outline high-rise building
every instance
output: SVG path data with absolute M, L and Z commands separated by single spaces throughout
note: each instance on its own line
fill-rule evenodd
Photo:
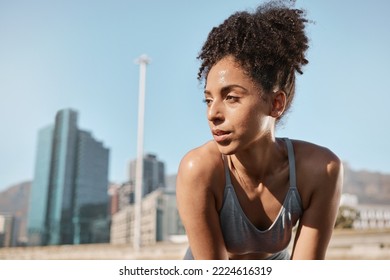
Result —
M 29 245 L 46 245 L 69 244 L 92 243 L 107 242 L 109 238 L 108 197 L 107 191 L 108 185 L 108 172 L 109 150 L 100 142 L 94 139 L 89 132 L 78 129 L 77 124 L 77 111 L 66 109 L 57 113 L 54 125 L 39 130 L 34 179 L 31 191 L 28 220 L 28 227 Z
M 165 181 L 165 166 L 163 162 L 158 160 L 156 155 L 152 154 L 146 154 L 143 159 L 143 172 L 142 197 L 160 188 L 165 188 L 166 184 Z M 136 178 L 136 165 L 137 159 L 130 161 L 129 176 L 129 182 L 134 182 L 135 184 Z

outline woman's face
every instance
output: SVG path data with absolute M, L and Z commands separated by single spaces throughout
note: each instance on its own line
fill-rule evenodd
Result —
M 262 96 L 261 89 L 247 76 L 242 68 L 236 63 L 232 57 L 229 56 L 222 59 L 211 68 L 206 79 L 205 96 L 205 102 L 207 106 L 207 116 L 210 128 L 215 141 L 217 144 L 221 153 L 226 154 L 231 154 L 235 153 L 239 150 L 249 148 L 249 145 L 264 136 L 270 133 L 271 129 L 274 125 L 274 119 L 270 115 L 270 105 Z

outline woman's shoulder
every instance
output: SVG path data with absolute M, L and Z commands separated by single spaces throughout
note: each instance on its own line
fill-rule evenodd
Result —
M 326 147 L 313 143 L 305 141 L 299 140 L 292 140 L 294 146 L 294 150 L 297 164 L 314 173 L 321 172 L 325 173 L 337 171 L 338 169 L 342 168 L 342 162 L 340 158 L 330 149 Z
M 343 174 L 343 165 L 341 160 L 333 151 L 326 147 L 316 144 L 300 140 L 292 140 L 293 143 L 295 155 L 297 179 L 297 185 L 300 190 L 303 200 L 309 202 L 314 193 L 320 194 L 320 196 L 325 196 L 328 194 L 337 193 L 341 191 Z
M 179 166 L 176 181 L 176 188 L 178 201 L 185 201 L 189 197 L 201 201 L 207 201 L 212 198 L 215 204 L 218 210 L 222 202 L 223 188 L 225 182 L 224 171 L 224 165 L 222 156 L 214 142 L 211 141 L 188 152 L 183 158 Z
M 191 150 L 185 154 L 180 163 L 178 172 L 179 174 L 183 172 L 192 174 L 193 176 L 197 176 L 201 173 L 211 174 L 223 163 L 222 156 L 217 147 L 214 141 L 210 141 L 202 145 Z

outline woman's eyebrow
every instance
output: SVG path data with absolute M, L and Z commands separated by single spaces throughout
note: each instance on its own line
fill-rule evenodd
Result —
M 230 91 L 234 88 L 239 88 L 244 91 L 246 92 L 249 90 L 244 87 L 240 85 L 236 84 L 230 84 L 232 85 L 227 85 L 221 88 L 220 91 L 220 92 L 225 94 L 226 93 Z M 211 93 L 208 89 L 204 90 L 204 94 L 207 95 L 211 95 Z

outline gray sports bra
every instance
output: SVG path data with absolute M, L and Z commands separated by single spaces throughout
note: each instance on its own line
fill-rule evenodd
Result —
M 291 239 L 292 229 L 302 215 L 301 199 L 296 186 L 295 161 L 293 146 L 290 139 L 284 138 L 288 151 L 290 186 L 278 215 L 272 225 L 267 230 L 259 230 L 251 223 L 243 211 L 241 207 L 231 182 L 229 170 L 226 160 L 225 161 L 226 184 L 224 192 L 224 200 L 223 205 L 220 211 L 220 221 L 226 247 L 228 252 L 236 254 L 242 254 L 266 252 L 275 254 L 287 248 Z
M 293 146 L 290 139 L 284 137 L 287 147 L 288 153 L 290 186 L 278 215 L 272 225 L 267 230 L 259 230 L 252 224 L 242 209 L 235 192 L 231 181 L 228 164 L 226 158 L 224 157 L 226 184 L 224 191 L 223 205 L 219 214 L 221 227 L 226 248 L 229 253 L 238 254 L 238 255 L 252 253 L 273 253 L 268 259 L 288 259 L 289 255 L 286 250 L 290 242 L 293 228 L 303 213 L 301 199 L 296 186 L 295 161 Z M 193 259 L 190 248 L 183 259 Z

